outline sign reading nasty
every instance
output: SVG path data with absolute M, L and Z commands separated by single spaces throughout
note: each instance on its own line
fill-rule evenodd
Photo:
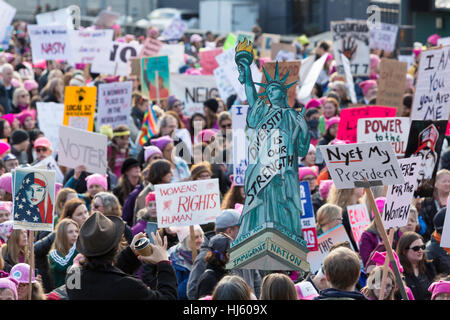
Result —
M 41 60 L 67 60 L 71 58 L 71 42 L 67 26 L 61 25 L 50 25 L 46 26 L 32 25 L 27 26 L 31 42 L 32 59 L 34 64 L 35 63 Z

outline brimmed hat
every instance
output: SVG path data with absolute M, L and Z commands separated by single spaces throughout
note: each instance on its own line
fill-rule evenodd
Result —
M 123 162 L 121 169 L 121 174 L 125 174 L 129 169 L 136 167 L 140 167 L 139 161 L 134 158 L 130 157 Z
M 299 300 L 312 300 L 319 295 L 317 291 L 314 287 L 311 282 L 307 281 L 303 281 L 296 284 L 295 285 Z
M 209 243 L 209 247 L 212 251 L 216 251 L 222 255 L 226 253 L 229 249 L 232 241 L 229 237 L 223 234 L 218 234 L 211 238 Z
M 34 143 L 34 148 L 43 147 L 50 149 L 52 148 L 52 144 L 51 143 L 48 139 L 44 137 L 39 137 L 41 138 L 36 139 Z
M 121 218 L 114 216 L 106 216 L 101 213 L 96 211 L 88 218 L 81 228 L 76 244 L 77 251 L 88 257 L 93 257 L 105 255 L 107 253 L 116 248 L 123 235 L 125 228 L 125 223 Z

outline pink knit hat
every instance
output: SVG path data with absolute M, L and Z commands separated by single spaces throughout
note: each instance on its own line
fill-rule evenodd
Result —
M 441 37 L 441 36 L 437 34 L 433 34 L 428 37 L 427 42 L 433 45 L 433 46 L 437 46 L 438 42 L 438 39 L 442 38 Z
M 328 195 L 332 185 L 333 185 L 333 180 L 321 180 L 319 186 L 319 193 L 322 198 L 323 199 L 327 199 Z
M 11 213 L 12 208 L 13 204 L 11 201 L 0 201 L 0 210 L 5 211 L 7 211 Z
M 24 88 L 28 91 L 35 90 L 33 89 L 38 89 L 38 83 L 34 80 L 25 80 L 24 83 Z
M 10 173 L 6 173 L 1 176 L 0 177 L 0 188 L 4 189 L 7 192 L 11 194 L 12 194 L 12 174 L 9 172 Z
M 28 117 L 32 117 L 35 121 L 36 119 L 36 110 L 32 109 L 30 110 L 25 110 L 18 114 L 16 116 L 19 121 L 21 125 L 23 125 L 25 121 Z
M 14 78 L 11 80 L 11 85 L 15 88 L 17 88 L 21 86 L 21 82 L 18 80 Z
M 30 265 L 25 263 L 18 263 L 12 267 L 10 274 L 10 278 L 12 278 L 18 282 L 19 283 L 27 283 L 29 282 L 30 272 Z M 33 270 L 31 277 L 31 281 L 32 283 L 36 283 L 37 281 L 34 275 L 34 271 Z
M 322 103 L 321 103 L 319 99 L 312 99 L 310 100 L 306 103 L 305 108 L 307 110 L 311 108 L 316 108 L 320 107 Z
M 380 62 L 381 60 L 378 55 L 374 54 L 370 54 L 370 67 L 372 68 L 376 68 Z
M 450 293 L 450 281 L 439 280 L 441 281 L 432 283 L 428 289 L 428 291 L 432 293 L 431 301 L 432 300 L 434 300 L 435 296 L 441 293 Z
M 359 85 L 362 90 L 364 95 L 368 94 L 367 93 L 372 87 L 377 86 L 377 82 L 374 80 L 368 80 L 361 82 Z
M 326 126 L 326 130 L 328 130 L 332 125 L 337 124 L 340 122 L 340 117 L 336 116 L 334 117 L 329 118 L 331 119 L 325 120 Z
M 147 162 L 147 160 L 155 154 L 160 154 L 162 157 L 162 153 L 161 150 L 157 147 L 153 145 L 154 146 L 144 146 L 144 161 Z
M 210 129 L 203 129 L 197 136 L 197 141 L 200 142 L 205 142 L 209 143 L 210 142 L 212 137 L 216 135 L 216 133 L 214 130 Z
M 375 251 L 372 256 L 372 257 L 371 261 L 375 262 L 376 266 L 383 266 L 385 261 L 386 255 L 386 251 L 383 252 Z M 400 272 L 403 273 L 404 271 L 403 267 L 402 266 L 396 253 L 393 250 L 393 254 L 397 265 Z M 389 266 L 393 272 L 393 269 L 391 263 L 389 263 Z
M 7 120 L 11 126 L 13 124 L 15 117 L 15 115 L 10 113 L 9 114 L 5 114 L 0 118 Z
M 103 187 L 105 191 L 108 190 L 107 177 L 96 173 L 88 176 L 85 178 L 87 185 L 88 190 L 92 184 L 97 184 Z
M 386 201 L 386 198 L 384 197 L 379 197 L 375 199 L 375 200 L 379 213 L 382 214 L 384 210 L 384 206 Z M 371 215 L 372 213 L 372 220 L 374 217 L 374 213 L 372 210 Z
M 417 59 L 420 54 L 422 50 L 422 49 L 420 46 L 419 48 L 413 49 L 413 51 L 415 59 Z
M 299 181 L 301 181 L 305 176 L 312 175 L 316 177 L 318 176 L 318 172 L 319 170 L 317 166 L 313 166 L 311 167 L 300 167 L 298 171 L 299 173 Z
M 18 299 L 18 295 L 17 291 L 18 283 L 15 279 L 6 277 L 7 278 L 0 278 L 0 289 L 8 289 L 12 291 L 14 296 L 15 301 L 16 300 Z
M 0 141 L 0 156 L 4 154 L 6 152 L 7 152 L 11 149 L 10 145 L 6 142 L 2 141 Z
M 47 66 L 46 60 L 41 60 L 39 61 L 38 61 L 35 63 L 33 65 L 34 68 L 39 68 L 45 70 L 46 68 L 46 64 Z
M 146 206 L 148 205 L 150 201 L 156 201 L 156 193 L 154 191 L 150 191 L 152 192 L 149 192 L 145 199 Z

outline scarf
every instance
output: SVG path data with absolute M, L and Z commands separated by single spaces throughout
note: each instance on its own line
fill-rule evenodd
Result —
M 435 240 L 439 243 L 441 242 L 441 235 L 435 231 L 434 231 L 432 235 Z M 442 248 L 449 254 L 450 254 L 450 248 Z

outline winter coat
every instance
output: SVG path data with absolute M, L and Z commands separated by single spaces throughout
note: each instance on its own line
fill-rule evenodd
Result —
M 446 253 L 448 252 L 441 247 L 440 248 L 440 243 L 432 237 L 430 241 L 427 242 L 426 247 L 426 254 L 428 259 L 433 260 L 434 265 L 437 273 L 450 274 L 450 254 Z
M 423 235 L 424 241 L 426 242 L 430 240 L 431 238 L 431 234 L 433 233 L 434 229 L 433 219 L 436 214 L 438 211 L 438 209 L 436 205 L 436 202 L 433 197 L 429 197 L 424 199 L 421 205 L 421 208 L 419 212 L 419 216 L 421 216 L 424 221 L 426 225 L 426 229 L 424 234 Z
M 50 276 L 48 256 L 56 236 L 56 232 L 53 232 L 48 235 L 40 240 L 34 243 L 35 265 L 39 272 L 42 278 L 42 282 L 45 292 L 47 293 L 53 290 L 55 287 L 53 280 Z
M 192 252 L 183 250 L 180 248 L 180 244 L 179 244 L 169 249 L 169 258 L 175 270 L 178 282 L 178 300 L 187 300 L 187 283 L 191 272 L 192 264 Z
M 355 291 L 345 291 L 337 289 L 331 288 L 329 288 L 322 291 L 321 291 L 319 296 L 314 298 L 313 300 L 368 300 L 364 295 L 359 292 Z
M 214 289 L 217 284 L 228 272 L 225 268 L 222 268 L 208 264 L 206 269 L 199 279 L 197 289 L 197 296 L 200 298 L 208 295 L 212 295 Z
M 431 300 L 431 293 L 427 290 L 431 284 L 436 276 L 436 271 L 435 267 L 432 262 L 425 262 L 426 268 L 425 273 L 419 273 L 419 276 L 417 278 L 414 274 L 410 275 L 405 272 L 404 274 L 405 278 L 406 285 L 410 288 L 416 300 Z
M 50 268 L 50 273 L 52 278 L 54 282 L 55 287 L 59 287 L 65 284 L 66 273 L 68 268 L 73 264 L 74 259 L 78 253 L 74 245 L 69 251 L 66 256 L 62 256 L 56 249 L 51 250 L 48 257 L 49 261 Z
M 361 237 L 359 243 L 359 253 L 362 260 L 364 266 L 366 266 L 371 254 L 373 251 L 377 246 L 381 240 L 380 236 L 377 234 L 375 230 L 371 229 L 366 229 L 361 235 Z
M 143 184 L 138 184 L 135 188 L 128 196 L 125 200 L 122 210 L 122 218 L 130 227 L 133 226 L 134 218 L 134 211 L 136 200 L 138 197 L 140 193 L 144 188 Z

